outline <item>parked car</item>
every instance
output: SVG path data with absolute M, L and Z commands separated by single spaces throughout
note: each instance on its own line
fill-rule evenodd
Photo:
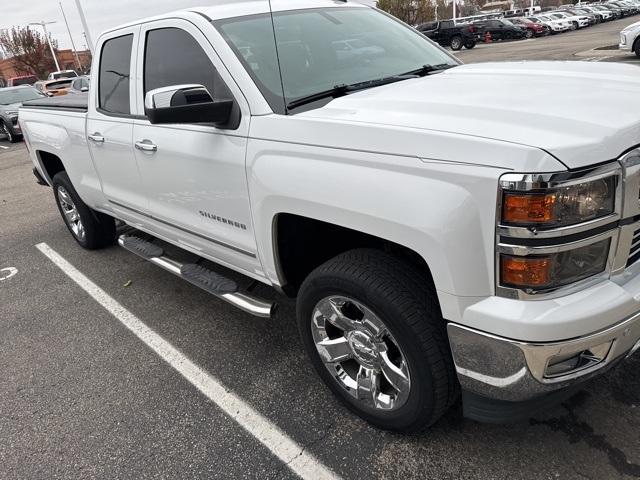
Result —
M 589 5 L 590 6 L 580 5 L 580 10 L 596 16 L 598 23 L 605 22 L 613 19 L 613 14 L 605 9 L 601 10 Z
M 617 19 L 620 15 L 612 10 L 605 7 L 605 6 L 597 4 L 589 5 L 589 11 L 593 11 L 601 13 L 605 21 L 609 21 Z
M 489 20 L 474 22 L 474 24 L 478 29 L 481 37 L 485 37 L 488 32 L 491 36 L 492 40 L 512 40 L 525 38 L 527 34 L 527 29 L 513 23 L 509 20 L 505 19 L 493 19 Z
M 16 87 L 9 87 L 0 89 L 0 135 L 3 135 L 9 142 L 14 143 L 18 141 L 22 136 L 22 132 L 18 120 L 18 116 L 19 108 L 23 102 L 37 99 L 45 97 L 34 88 L 30 86 L 18 86 Z
M 79 94 L 88 92 L 90 88 L 90 76 L 81 76 L 72 81 L 68 93 L 71 94 Z
M 65 79 L 74 78 L 78 77 L 78 73 L 73 70 L 62 70 L 64 71 L 59 71 L 53 72 L 49 74 L 47 79 L 50 80 L 54 80 Z
M 66 95 L 71 90 L 72 79 L 64 79 L 60 80 L 49 80 L 41 81 L 37 82 L 34 86 L 40 92 L 49 97 Z
M 610 5 L 616 7 L 618 7 L 621 11 L 623 16 L 628 16 L 632 15 L 637 12 L 636 11 L 637 9 L 633 6 L 619 2 L 612 2 L 605 3 L 605 7 Z
M 640 148 L 640 77 L 636 66 L 601 62 L 503 62 L 463 65 L 417 32 L 377 10 L 352 2 L 293 0 L 253 2 L 250 12 L 243 2 L 229 1 L 155 17 L 110 30 L 98 37 L 89 96 L 73 95 L 30 102 L 19 110 L 37 181 L 52 186 L 52 196 L 74 241 L 91 250 L 115 243 L 222 300 L 260 317 L 271 317 L 274 303 L 244 289 L 211 261 L 297 299 L 297 324 L 303 345 L 320 377 L 349 409 L 380 428 L 414 432 L 434 423 L 460 399 L 465 416 L 485 421 L 505 421 L 530 416 L 573 393 L 589 378 L 610 376 L 610 369 L 640 349 Z M 384 39 L 385 53 L 370 64 L 345 67 L 327 47 L 335 40 L 364 37 Z M 151 282 L 148 286 L 163 291 L 148 301 L 160 302 L 171 289 Z M 291 368 L 291 356 L 280 359 L 282 369 Z M 116 232 L 115 218 L 131 226 Z M 248 348 L 249 341 L 237 341 L 238 348 Z M 239 48 L 252 52 L 248 62 Z
M 560 20 L 565 20 L 571 22 L 571 29 L 574 30 L 581 28 L 587 27 L 591 25 L 591 18 L 587 16 L 583 15 L 577 15 L 568 11 L 557 11 L 555 12 L 551 12 L 547 15 L 553 18 Z
M 526 34 L 525 33 L 526 38 L 531 38 L 535 36 L 541 36 L 545 35 L 550 34 L 550 28 L 547 26 L 540 23 L 537 23 L 528 18 L 520 17 L 508 19 L 513 23 L 517 24 L 527 29 Z
M 562 20 L 548 16 L 548 14 L 538 14 L 535 16 L 526 17 L 532 21 L 548 26 L 550 30 L 550 33 L 555 34 L 565 32 L 572 28 L 572 24 L 566 20 Z
M 619 49 L 623 51 L 633 52 L 640 58 L 640 22 L 637 22 L 624 28 L 620 33 L 620 38 Z
M 7 87 L 14 87 L 24 85 L 32 85 L 39 79 L 34 75 L 27 75 L 14 77 L 9 78 L 7 82 Z
M 597 24 L 601 22 L 601 16 L 593 14 L 585 10 L 578 8 L 571 8 L 562 10 L 564 12 L 573 16 L 584 18 L 588 19 L 588 26 Z
M 420 32 L 443 47 L 451 47 L 452 50 L 460 50 L 463 46 L 468 49 L 474 48 L 479 38 L 477 28 L 471 24 L 462 24 L 457 25 L 451 20 L 445 21 L 430 22 L 419 25 L 416 29 Z

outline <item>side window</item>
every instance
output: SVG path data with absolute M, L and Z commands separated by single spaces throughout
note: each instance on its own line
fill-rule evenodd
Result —
M 162 87 L 193 84 L 204 85 L 214 98 L 231 98 L 231 94 L 216 70 L 210 59 L 195 39 L 186 31 L 176 28 L 166 28 L 148 31 L 147 35 L 144 66 L 144 93 Z
M 98 86 L 99 96 L 99 107 L 107 113 L 122 114 L 130 114 L 130 69 L 132 49 L 133 35 L 129 34 L 106 41 L 102 49 L 99 70 L 99 82 Z

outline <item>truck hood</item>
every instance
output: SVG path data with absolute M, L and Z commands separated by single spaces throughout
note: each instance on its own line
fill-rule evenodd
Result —
M 640 144 L 640 70 L 637 66 L 609 63 L 573 62 L 506 62 L 464 65 L 431 76 L 403 81 L 341 97 L 321 108 L 305 112 L 301 116 L 438 131 L 485 138 L 534 147 L 547 151 L 571 169 L 615 159 L 632 147 Z

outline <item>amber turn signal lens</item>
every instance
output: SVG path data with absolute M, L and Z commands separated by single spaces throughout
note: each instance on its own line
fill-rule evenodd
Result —
M 506 193 L 504 197 L 502 219 L 503 223 L 519 224 L 544 223 L 555 220 L 555 216 L 556 194 L 522 194 Z
M 534 258 L 501 256 L 501 283 L 507 285 L 518 287 L 542 287 L 551 283 L 551 270 L 552 262 L 549 257 L 536 257 Z

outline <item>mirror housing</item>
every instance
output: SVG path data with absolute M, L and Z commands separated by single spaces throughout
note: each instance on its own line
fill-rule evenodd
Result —
M 205 86 L 193 84 L 165 87 L 149 91 L 145 97 L 145 113 L 151 124 L 181 124 L 212 123 L 216 125 L 221 125 L 229 122 L 234 101 L 229 99 L 221 100 L 215 100 Z

